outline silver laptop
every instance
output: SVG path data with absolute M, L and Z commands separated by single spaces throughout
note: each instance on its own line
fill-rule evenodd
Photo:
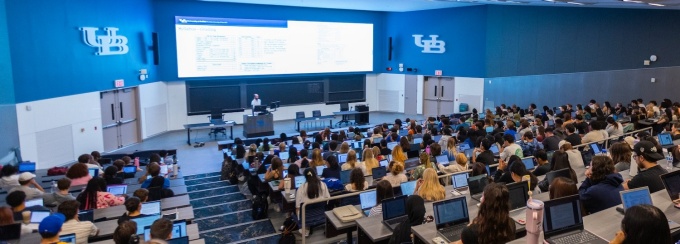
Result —
M 441 236 L 448 242 L 452 242 L 460 240 L 461 232 L 469 223 L 469 215 L 465 196 L 459 197 L 433 203 L 434 216 L 437 232 Z
M 451 176 L 453 188 L 458 192 L 462 194 L 466 194 L 468 190 L 468 172 L 464 172 L 462 173 L 455 174 Z
M 161 202 L 159 201 L 153 201 L 151 202 L 146 202 L 142 203 L 142 207 L 140 211 L 141 214 L 146 215 L 160 215 L 161 211 Z

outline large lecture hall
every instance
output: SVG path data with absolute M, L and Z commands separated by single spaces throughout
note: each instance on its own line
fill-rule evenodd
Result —
M 251 244 L 452 243 L 680 244 L 680 0 L 0 0 L 0 243 L 111 244 L 212 244 L 235 243 Z

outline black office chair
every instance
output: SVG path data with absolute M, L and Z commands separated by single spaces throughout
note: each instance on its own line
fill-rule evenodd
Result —
M 350 123 L 349 120 L 349 116 L 347 115 L 342 115 L 342 120 L 337 123 L 337 125 L 338 127 L 344 123 L 347 125 L 351 124 Z M 349 111 L 349 104 L 347 103 L 340 103 L 340 111 Z
M 224 122 L 223 118 L 224 114 L 223 114 L 221 109 L 219 108 L 212 108 L 211 113 L 208 117 L 209 120 L 211 124 L 223 124 Z M 210 136 L 214 134 L 216 139 L 218 133 L 222 133 L 226 138 L 226 128 L 222 127 L 215 127 L 217 128 L 212 128 L 209 133 L 209 137 Z
M 313 110 L 312 113 L 313 115 L 311 116 L 316 117 L 321 117 L 321 111 L 319 110 Z

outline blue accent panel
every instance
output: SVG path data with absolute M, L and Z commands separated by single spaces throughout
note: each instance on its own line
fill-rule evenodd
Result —
M 20 146 L 19 140 L 17 118 L 16 109 L 16 105 L 12 104 L 0 104 L 0 114 L 3 116 L 0 116 L 0 131 L 2 131 L 2 139 L 0 139 L 0 159 L 9 153 L 12 149 Z
M 9 39 L 8 34 L 6 17 L 5 0 L 0 0 L 0 88 L 0 105 L 5 104 L 14 104 L 15 100 L 11 58 L 10 53 Z M 0 155 L 2 155 L 2 151 L 0 151 Z M 15 125 L 16 123 L 16 117 L 15 119 Z M 4 150 L 2 147 L 0 150 Z
M 527 7 L 487 5 L 488 18 L 486 28 L 487 34 L 486 77 L 500 77 L 545 74 L 649 68 L 643 65 L 643 60 L 648 59 L 653 54 L 659 56 L 659 60 L 653 63 L 653 67 L 667 67 L 680 65 L 680 51 L 677 47 L 677 40 L 680 40 L 680 32 L 675 31 L 680 24 L 680 15 L 675 11 L 628 9 L 551 7 Z
M 128 0 L 106 1 L 76 0 L 60 1 L 22 0 L 20 1 L 6 1 L 7 21 L 9 32 L 15 93 L 17 103 L 110 89 L 114 88 L 114 79 L 124 79 L 127 87 L 157 80 L 156 69 L 153 64 L 153 53 L 148 49 L 152 44 L 151 36 L 153 31 L 153 10 L 151 0 Z M 118 34 L 128 37 L 129 52 L 124 55 L 96 56 L 97 48 L 86 46 L 80 27 L 96 27 L 100 29 L 98 35 L 105 35 L 104 27 L 119 27 Z M 148 69 L 149 79 L 141 83 L 138 78 L 140 69 Z
M 434 70 L 443 70 L 443 74 L 447 76 L 485 77 L 486 33 L 486 6 L 475 6 L 434 10 L 407 12 L 388 13 L 386 20 L 387 25 L 386 36 L 393 38 L 393 44 L 392 61 L 387 61 L 387 56 L 383 58 L 385 66 L 381 68 L 381 72 L 385 72 L 384 68 L 393 67 L 391 73 L 399 73 L 398 64 L 403 63 L 405 68 L 418 68 L 417 72 L 402 72 L 410 74 L 434 75 Z M 424 40 L 430 40 L 429 35 L 439 35 L 438 39 L 446 42 L 446 51 L 442 54 L 422 53 L 423 48 L 415 45 L 413 34 L 422 34 Z
M 315 21 L 363 23 L 372 23 L 374 31 L 374 71 L 380 72 L 383 68 L 381 60 L 387 60 L 386 49 L 387 39 L 384 33 L 384 27 L 385 13 L 381 12 L 328 9 L 277 6 L 269 5 L 240 4 L 234 3 L 193 1 L 183 0 L 154 0 L 154 18 L 155 28 L 159 34 L 161 62 L 159 66 L 159 80 L 178 80 L 175 24 L 175 16 L 182 16 L 253 19 Z M 313 76 L 316 74 L 307 74 L 303 75 L 283 75 L 261 76 L 257 77 Z M 244 79 L 240 77 L 229 77 L 226 79 Z M 291 62 L 295 62 L 295 57 L 291 57 Z

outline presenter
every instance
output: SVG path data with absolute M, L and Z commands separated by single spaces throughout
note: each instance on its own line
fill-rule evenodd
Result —
M 254 98 L 251 102 L 251 106 L 253 109 L 256 105 L 257 106 L 261 105 L 261 99 L 260 101 L 259 96 L 258 94 L 254 94 Z

